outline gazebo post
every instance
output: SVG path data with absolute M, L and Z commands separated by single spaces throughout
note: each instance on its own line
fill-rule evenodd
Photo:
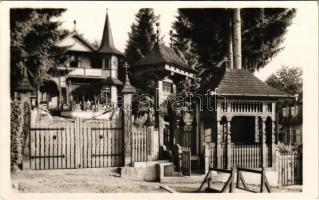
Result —
M 232 167 L 232 163 L 231 161 L 232 157 L 231 144 L 231 134 L 230 127 L 231 127 L 230 123 L 230 119 L 227 119 L 227 169 L 230 169 Z
M 266 162 L 267 164 L 266 157 L 267 152 L 266 150 L 267 146 L 266 148 L 266 118 L 263 117 L 262 120 L 262 133 L 261 138 L 262 158 L 262 165 L 260 166 L 265 167 L 266 167 Z
M 272 139 L 272 143 L 271 148 L 272 156 L 271 154 L 272 158 L 271 160 L 272 162 L 272 168 L 275 168 L 276 159 L 275 152 L 276 147 L 275 140 L 276 139 L 275 136 L 276 130 L 275 121 L 272 121 L 272 135 L 271 133 Z
M 217 153 L 216 151 L 217 160 L 216 158 L 217 162 L 217 168 L 222 168 L 221 161 L 221 157 L 222 153 L 221 155 L 222 148 L 221 150 L 222 134 L 222 127 L 219 120 L 218 122 L 217 120 L 217 142 L 216 149 Z

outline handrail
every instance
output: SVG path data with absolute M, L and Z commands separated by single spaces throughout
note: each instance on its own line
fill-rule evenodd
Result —
M 244 171 L 253 173 L 257 173 L 262 174 L 263 173 L 263 169 L 260 170 L 254 169 L 242 168 L 238 167 L 237 170 L 240 171 Z
M 211 171 L 215 171 L 225 173 L 229 173 L 230 175 L 228 179 L 222 189 L 221 191 L 213 189 L 214 191 L 219 192 L 225 192 L 227 187 L 229 188 L 229 192 L 232 193 L 234 189 L 234 168 L 232 168 L 229 170 L 225 169 L 217 168 L 210 167 L 208 172 L 206 176 L 200 186 L 197 192 L 200 192 L 202 189 L 203 185 L 207 182 L 208 188 L 212 189 L 209 186 L 209 182 L 207 181 Z
M 206 181 L 208 185 L 207 190 L 208 188 L 211 190 L 217 192 L 225 192 L 227 187 L 229 188 L 229 192 L 232 193 L 234 189 L 234 173 L 236 169 L 237 171 L 237 175 L 236 188 L 241 189 L 252 192 L 258 192 L 252 190 L 248 188 L 247 183 L 246 183 L 242 174 L 242 171 L 247 172 L 260 174 L 261 176 L 260 193 L 264 192 L 264 187 L 266 187 L 266 190 L 271 194 L 270 185 L 267 178 L 265 174 L 265 170 L 264 168 L 258 169 L 252 169 L 242 168 L 238 167 L 237 169 L 233 168 L 229 169 L 225 169 L 209 167 L 209 169 L 206 175 L 197 192 L 201 191 Z M 229 173 L 230 175 L 228 179 L 222 189 L 221 191 L 210 188 L 209 177 L 212 171 L 215 171 L 225 173 Z M 244 188 L 239 187 L 240 180 L 242 183 Z

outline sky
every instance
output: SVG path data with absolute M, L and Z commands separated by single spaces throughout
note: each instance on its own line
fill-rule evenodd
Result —
M 76 6 L 66 6 L 67 10 L 59 19 L 63 22 L 62 27 L 73 30 L 74 26 L 73 21 L 76 20 L 76 30 L 91 42 L 97 41 L 101 41 L 106 12 L 108 12 L 110 21 L 111 29 L 113 34 L 113 38 L 116 48 L 123 52 L 125 48 L 128 38 L 128 31 L 130 33 L 131 25 L 135 20 L 135 15 L 141 7 L 137 3 L 126 6 L 122 3 L 89 6 L 85 4 L 80 4 Z M 268 76 L 277 71 L 282 65 L 291 66 L 295 66 L 303 68 L 310 66 L 317 66 L 318 45 L 318 31 L 317 10 L 310 6 L 306 5 L 297 7 L 297 12 L 292 24 L 288 29 L 284 41 L 281 45 L 284 49 L 277 55 L 273 57 L 272 61 L 263 68 L 255 73 L 256 76 L 262 80 L 266 80 Z M 171 29 L 172 23 L 177 15 L 177 6 L 165 6 L 161 5 L 154 8 L 155 15 L 160 15 L 160 29 L 161 35 L 164 35 L 164 40 L 167 45 L 169 42 L 169 38 L 168 34 Z M 143 4 L 144 7 L 153 7 L 152 4 Z

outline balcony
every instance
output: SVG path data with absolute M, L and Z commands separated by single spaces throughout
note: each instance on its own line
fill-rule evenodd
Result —
M 61 69 L 66 69 L 70 71 L 68 74 L 68 76 L 75 77 L 99 77 L 103 78 L 110 77 L 110 70 L 108 69 L 89 68 L 75 68 L 67 67 L 69 68 L 61 67 Z

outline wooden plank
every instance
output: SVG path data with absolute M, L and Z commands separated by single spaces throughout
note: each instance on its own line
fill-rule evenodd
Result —
M 48 138 L 46 134 L 42 137 L 44 137 L 43 143 L 44 149 L 43 147 L 44 151 L 44 156 L 48 156 L 47 149 L 47 138 Z M 48 169 L 48 158 L 44 158 L 44 169 Z
M 114 144 L 114 139 L 115 133 L 114 135 L 114 130 L 111 129 L 110 131 L 111 133 L 111 149 L 110 154 L 113 154 L 114 152 L 115 142 Z M 110 156 L 110 160 L 112 168 L 114 165 L 114 161 L 113 156 Z M 111 123 L 110 122 L 110 127 L 113 128 L 113 124 Z
M 105 145 L 106 147 L 105 142 L 105 127 L 106 129 L 105 124 L 105 122 L 99 122 L 101 128 L 100 133 L 101 137 L 100 141 L 101 145 L 101 153 L 100 157 L 101 161 L 101 167 L 105 167 L 106 161 L 105 163 L 106 159 L 107 156 L 101 156 L 106 154 L 104 154 Z
M 62 138 L 61 133 L 62 130 L 58 130 L 57 133 L 57 145 L 58 143 L 57 148 L 57 155 L 60 156 L 62 155 L 61 148 L 62 145 L 61 140 L 61 136 Z M 57 160 L 57 168 L 59 169 L 63 168 L 61 166 L 62 161 L 61 163 L 61 157 L 58 157 Z
M 51 131 L 51 130 L 55 131 L 60 130 L 64 130 L 64 127 L 38 127 L 36 128 L 30 128 L 31 131 Z M 41 126 L 43 126 L 42 124 Z
M 113 130 L 114 134 L 114 152 L 112 153 L 117 154 L 118 144 L 118 139 L 117 130 L 115 130 L 117 129 Z M 114 166 L 117 166 L 117 157 L 119 156 L 114 156 L 113 160 L 114 158 Z
M 111 150 L 111 144 L 112 142 L 110 138 L 111 138 L 111 136 L 112 130 L 108 129 L 105 130 L 106 134 L 105 149 L 106 151 L 105 152 L 107 155 L 112 153 Z M 106 156 L 105 159 L 107 168 L 109 166 L 111 166 L 111 158 L 110 156 Z M 105 122 L 105 126 L 107 127 L 111 127 L 111 121 L 109 120 Z
M 90 135 L 90 139 L 89 148 L 90 154 L 89 158 L 90 160 L 89 164 L 90 162 L 90 167 L 93 167 L 93 160 L 92 156 L 93 152 L 93 135 L 92 130 L 88 127 L 86 127 L 89 135 Z
M 39 168 L 40 170 L 44 169 L 44 158 L 40 158 L 45 155 L 42 153 L 44 152 L 43 147 L 44 147 L 43 142 L 43 132 L 45 131 L 40 131 L 38 135 L 39 137 L 39 157 L 40 155 L 39 162 Z
M 61 168 L 64 169 L 65 169 L 65 135 L 66 130 L 64 128 L 64 131 L 61 131 L 61 139 L 62 143 L 61 148 L 61 154 L 64 155 L 63 159 L 62 157 L 61 160 Z M 64 127 L 65 127 L 65 124 L 64 123 L 60 124 Z
M 135 133 L 134 125 L 132 125 L 132 130 L 131 135 L 132 133 L 132 137 L 131 140 L 132 138 L 131 142 L 132 156 L 132 160 L 134 163 L 135 159 L 135 147 L 134 140 L 135 142 L 135 137 L 134 133 Z
M 71 165 L 70 162 L 71 164 L 70 145 L 70 139 L 71 131 L 71 127 L 68 127 L 66 133 L 66 161 L 65 159 L 66 163 L 66 167 L 67 169 L 72 167 L 69 166 Z
M 158 186 L 161 188 L 162 188 L 171 193 L 177 193 L 176 190 L 173 189 L 165 185 L 162 184 Z
M 85 161 L 85 167 L 88 168 L 89 168 L 89 163 L 88 159 L 89 160 L 88 156 L 90 155 L 88 155 L 89 149 L 88 151 L 89 145 L 88 130 L 86 125 L 84 128 L 84 139 L 85 137 L 84 142 L 85 147 L 84 149 L 85 153 L 84 151 L 85 157 L 84 155 Z
M 39 139 L 38 141 L 39 136 L 38 138 L 38 132 L 40 131 L 35 131 L 35 156 L 39 156 L 39 141 L 38 143 Z M 35 168 L 36 170 L 39 169 L 39 160 L 37 159 L 35 159 Z
M 96 131 L 92 130 L 90 126 L 89 129 L 90 129 L 92 136 L 92 155 L 91 153 L 92 161 L 93 165 L 91 166 L 95 168 L 96 166 L 96 159 L 97 161 L 96 157 L 92 157 L 93 154 L 96 154 Z
M 74 148 L 74 142 L 75 130 L 75 126 L 73 127 L 71 127 L 70 131 L 69 140 L 70 146 L 69 144 L 70 151 L 69 149 L 70 157 L 70 164 L 69 168 L 74 168 L 75 164 L 74 166 L 75 161 Z
M 31 158 L 33 149 L 32 147 L 33 143 L 32 138 L 32 131 L 30 131 L 29 136 L 29 149 L 30 163 L 30 169 L 34 169 L 31 167 L 33 166 L 33 162 Z

